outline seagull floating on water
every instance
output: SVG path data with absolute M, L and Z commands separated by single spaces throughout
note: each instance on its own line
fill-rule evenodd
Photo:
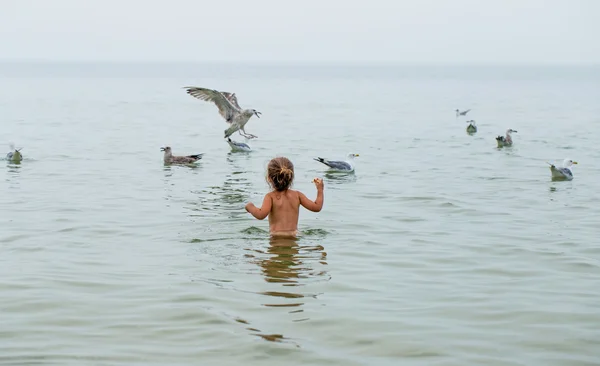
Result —
M 473 133 L 477 132 L 477 128 L 474 120 L 470 120 L 465 122 L 469 123 L 469 124 L 466 129 L 467 133 Z
M 511 133 L 517 133 L 517 131 L 512 129 L 508 129 L 506 132 L 506 136 L 498 136 L 496 137 L 497 143 L 497 147 L 499 148 L 512 146 L 513 142 L 512 140 Z
M 553 164 L 549 163 L 552 176 L 552 180 L 566 180 L 570 181 L 574 178 L 572 170 L 572 166 L 579 163 L 570 159 L 565 159 L 563 162 L 563 167 L 557 167 Z
M 9 146 L 11 151 L 6 155 L 6 160 L 7 160 L 14 163 L 19 163 L 23 158 L 22 152 L 21 154 L 20 151 L 23 148 L 16 149 L 14 144 L 12 142 Z
M 196 98 L 205 101 L 213 102 L 218 107 L 220 115 L 225 119 L 227 123 L 231 125 L 229 128 L 224 131 L 226 138 L 232 135 L 235 131 L 239 131 L 240 135 L 250 139 L 251 138 L 257 138 L 257 136 L 246 133 L 244 127 L 252 116 L 255 115 L 259 118 L 261 113 L 253 109 L 242 109 L 239 105 L 235 93 L 221 92 L 215 90 L 197 87 L 184 87 L 187 89 L 187 93 Z
M 345 161 L 334 161 L 319 157 L 314 159 L 315 160 L 320 162 L 324 164 L 333 170 L 339 171 L 350 172 L 354 171 L 355 167 L 354 166 L 354 158 L 359 156 L 359 154 L 350 153 L 347 157 L 349 158 Z
M 247 144 L 242 142 L 238 142 L 231 140 L 228 136 L 227 141 L 227 142 L 230 146 L 233 152 L 234 151 L 239 151 L 250 152 L 251 150 L 250 146 Z
M 171 147 L 167 146 L 168 147 L 161 147 L 161 151 L 164 151 L 164 164 L 188 164 L 193 163 L 201 159 L 203 154 L 190 155 L 186 156 L 173 156 L 172 153 Z
M 460 109 L 456 109 L 456 117 L 462 116 L 466 116 L 466 114 L 472 109 L 468 109 L 466 110 L 461 112 L 461 111 L 458 110 Z

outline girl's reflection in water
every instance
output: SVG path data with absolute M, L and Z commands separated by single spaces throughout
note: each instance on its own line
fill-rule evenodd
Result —
M 263 274 L 267 282 L 288 287 L 293 286 L 305 286 L 313 280 L 318 280 L 328 275 L 326 271 L 314 267 L 316 266 L 327 265 L 326 260 L 326 254 L 322 245 L 311 246 L 298 245 L 305 240 L 297 238 L 271 237 L 267 252 L 268 258 L 257 261 L 262 268 Z M 295 291 L 291 288 L 285 289 L 281 288 L 276 291 L 269 291 L 263 292 L 263 294 L 276 297 L 291 299 L 298 299 L 308 297 L 316 297 L 316 295 L 303 293 L 299 291 Z M 303 305 L 303 302 L 295 301 L 276 304 L 264 304 L 265 306 L 280 307 L 295 307 Z M 300 312 L 303 310 L 296 310 L 292 312 Z
M 325 248 L 320 245 L 301 245 L 310 240 L 310 236 L 306 238 L 294 238 L 270 237 L 269 246 L 266 252 L 261 250 L 254 250 L 255 254 L 249 256 L 256 258 L 252 261 L 261 267 L 265 280 L 273 290 L 261 292 L 261 294 L 269 296 L 269 302 L 261 305 L 272 308 L 289 308 L 288 313 L 297 316 L 305 311 L 301 308 L 307 300 L 316 299 L 318 294 L 300 291 L 300 288 L 305 288 L 312 283 L 330 279 L 326 270 L 318 268 L 327 265 Z M 256 334 L 266 340 L 279 342 L 287 339 L 281 334 L 266 334 L 257 329 L 247 328 Z M 299 318 L 292 319 L 293 322 L 306 321 L 310 319 L 303 315 Z

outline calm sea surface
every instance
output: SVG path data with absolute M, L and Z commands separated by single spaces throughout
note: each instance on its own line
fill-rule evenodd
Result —
M 0 175 L 0 365 L 584 365 L 600 365 L 600 67 L 295 66 L 156 64 L 4 64 L 0 65 L 0 141 L 6 153 L 10 141 L 23 148 L 24 160 L 19 166 L 3 162 Z M 301 212 L 299 226 L 303 234 L 298 241 L 269 241 L 267 221 L 254 220 L 243 208 L 249 200 L 259 205 L 268 188 L 264 178 L 266 162 L 278 155 L 288 156 L 296 165 L 295 187 L 314 199 L 313 176 L 325 177 L 325 204 L 321 213 Z M 236 92 L 241 105 L 263 112 L 262 119 L 252 118 L 245 131 L 258 135 L 251 153 L 232 153 L 222 137 L 226 125 L 214 105 L 191 98 L 181 87 L 191 85 Z M 343 158 L 350 152 L 359 154 L 355 175 L 331 175 L 313 157 Z M 171 145 L 175 154 L 206 153 L 197 167 L 164 167 L 160 146 Z M 560 163 L 565 157 L 578 161 L 572 182 L 551 182 L 547 161 Z M 495 137 L 509 128 L 517 130 L 512 148 L 496 149 Z M 466 135 L 466 118 L 455 117 L 454 109 L 472 109 L 467 116 L 478 121 L 479 133 Z

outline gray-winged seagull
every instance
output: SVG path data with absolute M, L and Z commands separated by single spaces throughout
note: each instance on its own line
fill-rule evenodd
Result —
M 167 146 L 165 147 L 161 147 L 161 151 L 164 151 L 164 164 L 188 164 L 193 163 L 201 159 L 203 154 L 190 155 L 186 156 L 173 156 L 171 147 Z
M 350 153 L 347 157 L 349 158 L 345 161 L 335 161 L 320 157 L 313 159 L 324 164 L 333 170 L 341 171 L 350 172 L 354 171 L 355 167 L 354 166 L 354 158 L 359 156 L 359 154 Z
M 512 140 L 511 133 L 517 133 L 517 131 L 512 129 L 508 129 L 506 132 L 506 136 L 498 136 L 496 137 L 497 145 L 498 148 L 512 146 L 513 142 Z
M 225 138 L 231 136 L 235 131 L 239 131 L 240 135 L 250 139 L 251 138 L 256 138 L 257 136 L 247 133 L 244 129 L 245 125 L 254 114 L 259 118 L 261 113 L 253 109 L 242 109 L 239 105 L 235 93 L 221 92 L 215 90 L 197 87 L 184 87 L 190 95 L 200 100 L 213 102 L 218 107 L 220 115 L 224 118 L 227 123 L 231 125 L 228 129 L 225 130 Z
M 456 109 L 456 117 L 461 116 L 466 116 L 466 114 L 472 109 L 468 109 L 466 110 L 461 112 L 461 111 L 458 110 L 460 109 Z
M 250 152 L 251 150 L 250 146 L 247 144 L 242 142 L 238 142 L 231 140 L 228 136 L 227 141 L 227 142 L 230 146 L 233 152 L 234 151 L 239 151 Z
M 553 164 L 549 163 L 553 181 L 554 180 L 571 180 L 574 178 L 572 170 L 572 166 L 579 163 L 570 159 L 565 159 L 563 162 L 563 167 L 557 167 Z

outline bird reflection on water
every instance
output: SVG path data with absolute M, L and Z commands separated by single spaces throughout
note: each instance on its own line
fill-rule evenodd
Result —
M 354 173 L 354 172 L 349 173 L 339 172 L 326 172 L 324 175 L 326 179 L 325 183 L 328 184 L 335 184 L 333 185 L 351 183 L 356 182 L 357 178 L 357 177 Z

